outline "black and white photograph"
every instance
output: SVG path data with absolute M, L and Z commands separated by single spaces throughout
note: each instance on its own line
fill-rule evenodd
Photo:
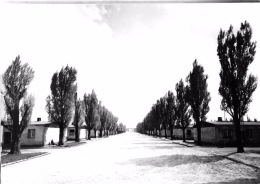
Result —
M 258 84 L 260 75 L 260 0 L 169 0 L 165 1 L 147 0 L 113 0 L 5 0 L 0 3 L 0 147 L 1 154 L 0 184 L 167 184 L 260 184 L 260 88 Z

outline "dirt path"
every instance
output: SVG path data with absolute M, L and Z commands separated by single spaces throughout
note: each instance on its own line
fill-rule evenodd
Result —
M 94 139 L 81 146 L 67 149 L 57 150 L 46 156 L 2 168 L 2 183 L 6 184 L 13 183 L 17 184 L 22 183 L 30 184 L 47 183 L 71 183 L 75 184 L 80 183 L 120 184 L 129 183 L 156 183 L 160 184 L 165 183 L 233 183 L 260 183 L 259 172 L 253 167 L 235 162 L 231 159 L 227 159 L 221 156 L 211 154 L 211 150 L 205 150 L 174 144 L 169 140 L 164 140 L 130 132 L 112 137 L 105 139 Z

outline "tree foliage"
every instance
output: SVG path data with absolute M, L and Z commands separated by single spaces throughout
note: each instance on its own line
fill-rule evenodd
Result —
M 176 121 L 177 117 L 176 110 L 176 99 L 173 93 L 174 92 L 168 91 L 169 92 L 164 96 L 157 100 L 155 104 L 153 104 L 150 111 L 145 117 L 142 122 L 141 122 L 137 125 L 136 130 L 141 133 L 148 133 L 149 135 L 153 135 L 158 136 L 158 132 L 160 137 L 161 135 L 161 130 L 163 129 L 165 133 L 165 137 L 167 138 L 167 130 L 170 129 L 171 137 L 172 140 L 173 138 L 173 129 L 175 126 Z
M 176 105 L 176 97 L 175 97 L 173 92 L 169 91 L 168 92 L 166 98 L 166 120 L 167 124 L 169 127 L 171 136 L 171 140 L 173 140 L 173 129 L 175 125 L 177 118 L 177 113 L 176 115 L 177 110 Z
M 201 142 L 201 123 L 202 121 L 206 121 L 206 115 L 209 111 L 209 103 L 211 99 L 210 94 L 207 89 L 207 82 L 208 76 L 204 74 L 204 70 L 203 66 L 199 65 L 196 60 L 195 60 L 193 64 L 193 68 L 186 80 L 188 83 L 188 93 L 189 103 L 191 107 L 191 111 L 193 116 L 194 121 L 195 119 L 198 135 L 198 143 L 200 146 Z
M 49 116 L 49 121 L 58 126 L 59 126 L 60 131 L 59 136 L 59 141 L 58 145 L 64 145 L 65 137 L 64 137 L 66 129 L 71 122 L 73 117 L 74 111 L 74 95 L 77 89 L 75 82 L 76 80 L 76 76 L 77 72 L 76 69 L 68 66 L 64 67 L 59 71 L 61 72 L 55 72 L 53 75 L 50 87 L 51 89 L 51 95 L 48 96 L 46 100 L 47 101 L 46 110 Z
M 84 109 L 83 111 L 84 107 L 84 103 L 79 99 L 77 99 L 77 93 L 75 93 L 74 98 L 74 104 L 75 102 L 74 107 L 75 107 L 74 116 L 73 124 L 75 128 L 75 140 L 76 142 L 80 142 L 80 130 L 82 125 L 84 121 Z
M 124 133 L 126 131 L 126 127 L 123 123 L 119 123 L 118 127 L 118 131 L 117 129 L 118 133 Z
M 87 95 L 85 93 L 84 96 L 84 102 L 85 110 L 85 120 L 86 126 L 88 130 L 88 138 L 90 141 L 90 134 L 92 129 L 94 128 L 99 117 L 98 110 L 98 100 L 95 92 L 92 89 L 92 93 Z
M 101 106 L 99 110 L 100 118 L 100 135 L 102 138 L 103 134 L 103 130 L 104 132 L 108 121 L 108 110 L 104 107 L 106 106 Z
M 184 86 L 182 79 L 176 84 L 176 108 L 177 120 L 178 126 L 180 126 L 182 128 L 183 132 L 183 139 L 184 143 L 186 141 L 185 134 L 185 130 L 188 126 L 190 123 L 191 110 L 189 109 L 188 96 L 188 86 Z
M 242 22 L 240 28 L 235 36 L 232 24 L 227 31 L 221 29 L 217 38 L 218 44 L 217 51 L 221 67 L 220 76 L 221 81 L 220 82 L 219 93 L 222 97 L 221 105 L 221 109 L 228 113 L 233 119 L 235 127 L 236 132 L 237 144 L 237 152 L 244 152 L 240 128 L 240 122 L 243 117 L 249 110 L 249 105 L 252 101 L 252 93 L 256 90 L 257 86 L 257 78 L 251 74 L 247 75 L 249 65 L 253 62 L 256 51 L 256 42 L 251 41 L 252 37 L 252 29 L 249 23 L 245 21 L 243 24 Z
M 34 105 L 34 97 L 31 95 L 27 95 L 27 90 L 29 85 L 34 77 L 34 72 L 30 66 L 27 63 L 22 65 L 20 60 L 20 56 L 17 56 L 15 60 L 12 63 L 7 69 L 3 75 L 3 82 L 5 89 L 4 94 L 5 108 L 8 118 L 6 121 L 3 121 L 3 125 L 12 132 L 12 140 L 10 154 L 20 154 L 20 143 L 21 135 L 25 128 L 29 125 Z M 20 104 L 20 100 L 23 100 L 21 106 Z

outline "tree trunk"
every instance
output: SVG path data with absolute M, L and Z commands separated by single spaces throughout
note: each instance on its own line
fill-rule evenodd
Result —
M 159 128 L 159 136 L 161 139 L 161 128 Z
M 100 136 L 102 139 L 102 135 L 103 131 L 104 130 L 100 129 Z
M 165 137 L 167 140 L 167 131 L 165 127 Z
M 88 128 L 88 140 L 91 140 L 90 135 L 91 134 L 91 130 L 92 129 Z
M 200 121 L 195 122 L 197 123 L 197 133 L 198 141 L 198 145 L 201 145 L 201 125 Z
M 94 135 L 95 133 L 94 138 L 97 138 L 96 135 L 97 130 L 94 130 Z
M 20 147 L 20 135 L 19 134 L 17 135 L 13 134 L 12 138 L 11 149 L 9 153 L 10 154 L 21 154 Z
M 77 122 L 75 125 L 75 142 L 80 142 L 79 135 L 79 128 Z
M 64 145 L 65 139 L 64 135 L 65 137 L 65 131 L 66 129 L 62 126 L 60 126 L 59 129 L 59 140 L 58 144 L 59 146 Z
M 15 99 L 14 106 L 14 110 L 13 127 L 12 136 L 11 149 L 9 153 L 10 154 L 21 154 L 20 147 L 20 141 L 21 133 L 19 131 L 20 128 L 19 123 L 19 115 L 20 117 L 19 112 L 20 114 L 19 109 L 19 100 L 17 99 Z
M 237 153 L 243 153 L 244 151 L 243 143 L 242 138 L 240 127 L 240 120 L 238 118 L 234 118 L 234 122 L 236 135 L 237 145 Z
M 171 140 L 173 140 L 173 128 L 172 127 L 170 128 Z
M 185 128 L 182 128 L 183 134 L 183 142 L 186 142 L 185 133 Z

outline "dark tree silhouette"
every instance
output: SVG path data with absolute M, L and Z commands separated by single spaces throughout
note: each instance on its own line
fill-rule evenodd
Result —
M 30 95 L 27 95 L 27 90 L 29 85 L 34 77 L 34 72 L 31 68 L 27 63 L 22 65 L 21 66 L 20 56 L 18 56 L 7 69 L 3 75 L 3 84 L 6 90 L 3 92 L 6 112 L 9 118 L 5 121 L 2 121 L 4 127 L 10 130 L 12 133 L 11 149 L 9 154 L 21 154 L 20 147 L 20 141 L 22 133 L 27 126 L 29 125 L 31 118 L 32 111 L 34 106 L 34 97 Z M 22 105 L 20 107 L 20 101 L 23 99 Z
M 122 123 L 121 122 L 118 126 L 118 133 L 124 133 L 126 130 L 126 126 Z
M 252 100 L 252 93 L 256 90 L 257 86 L 257 78 L 251 74 L 247 75 L 248 67 L 253 61 L 255 53 L 256 46 L 256 42 L 251 42 L 252 34 L 252 29 L 249 23 L 245 21 L 246 22 L 242 23 L 240 29 L 235 36 L 233 32 L 232 24 L 227 32 L 221 29 L 217 38 L 218 42 L 217 52 L 221 66 L 220 77 L 221 81 L 220 82 L 219 93 L 222 97 L 221 105 L 221 109 L 228 113 L 233 119 L 235 128 L 237 144 L 237 152 L 244 152 L 240 127 L 240 122 L 244 115 L 248 112 L 250 104 Z
M 190 124 L 190 120 L 191 112 L 190 112 L 187 93 L 188 93 L 188 88 L 187 86 L 185 87 L 183 82 L 182 79 L 176 85 L 176 108 L 177 120 L 178 124 L 181 128 L 183 132 L 183 142 L 187 141 L 186 140 L 185 135 L 185 131 L 189 124 Z
M 98 112 L 98 101 L 95 93 L 93 89 L 92 92 L 93 93 L 86 95 L 85 93 L 84 96 L 85 116 L 85 120 L 86 126 L 88 130 L 88 140 L 92 139 L 90 137 L 91 131 L 95 126 L 96 122 L 99 117 Z
M 136 132 L 141 133 L 145 132 L 144 131 L 143 128 L 142 123 L 138 123 L 136 127 Z
M 99 114 L 100 112 L 100 124 L 101 122 L 100 129 L 100 137 L 104 136 L 103 135 L 103 131 L 105 131 L 105 129 L 108 117 L 108 111 L 103 105 L 100 109 Z
M 202 121 L 206 121 L 206 114 L 208 113 L 209 109 L 209 103 L 211 99 L 210 94 L 207 90 L 207 82 L 208 76 L 204 74 L 204 70 L 203 66 L 199 65 L 196 60 L 195 60 L 193 64 L 193 69 L 188 76 L 186 80 L 188 84 L 188 93 L 189 103 L 191 107 L 191 111 L 194 119 L 196 123 L 198 140 L 198 144 L 201 145 L 201 123 Z
M 64 68 L 63 66 L 60 72 L 55 72 L 52 78 L 50 89 L 51 87 L 51 95 L 47 97 L 47 101 L 46 110 L 47 111 L 49 116 L 49 120 L 54 124 L 58 126 L 60 130 L 59 135 L 59 141 L 58 145 L 64 145 L 65 139 L 65 132 L 70 122 L 73 121 L 74 101 L 74 95 L 76 91 L 76 86 L 75 84 L 77 71 L 75 70 L 77 69 L 67 66 Z
M 160 114 L 159 112 L 160 117 L 160 121 L 163 129 L 164 129 L 165 134 L 165 138 L 167 138 L 167 118 L 166 103 L 166 97 L 164 96 L 165 97 L 161 97 L 159 101 L 159 108 Z
M 160 104 L 160 100 L 157 100 L 157 103 L 155 105 L 154 113 L 156 121 L 156 128 L 159 132 L 159 137 L 161 137 L 161 130 L 162 126 L 161 111 Z M 156 132 L 157 134 L 157 131 Z
M 107 117 L 106 116 L 107 120 L 105 126 L 105 132 L 107 133 L 105 133 L 107 137 L 109 136 L 109 132 L 111 128 L 112 124 L 112 113 L 109 111 L 108 110 Z
M 95 120 L 95 126 L 93 128 L 94 132 L 94 136 L 96 139 L 97 135 L 96 137 L 97 134 L 97 131 L 100 130 L 101 126 L 100 117 L 100 111 L 99 107 L 100 107 L 98 103 L 97 110 L 97 114 Z
M 118 122 L 118 118 L 112 114 L 110 121 L 111 121 L 111 125 L 109 131 L 112 135 L 116 134 L 116 131 L 118 127 L 117 120 Z
M 173 140 L 173 131 L 175 124 L 176 119 L 177 121 L 176 107 L 175 100 L 176 100 L 174 95 L 173 92 L 169 91 L 168 90 L 166 101 L 166 118 L 167 124 L 169 127 L 170 128 L 171 140 Z
M 80 129 L 83 123 L 83 109 L 84 109 L 82 101 L 79 99 L 77 99 L 77 93 L 75 93 L 74 100 L 75 105 L 74 103 L 75 110 L 74 113 L 74 119 L 73 124 L 75 127 L 75 142 L 80 142 Z
M 148 134 L 151 135 L 157 136 L 157 123 L 155 115 L 155 105 L 153 105 L 153 106 L 148 114 L 147 114 L 142 123 L 143 125 L 143 129 L 145 132 L 143 133 L 147 133 L 148 130 Z

